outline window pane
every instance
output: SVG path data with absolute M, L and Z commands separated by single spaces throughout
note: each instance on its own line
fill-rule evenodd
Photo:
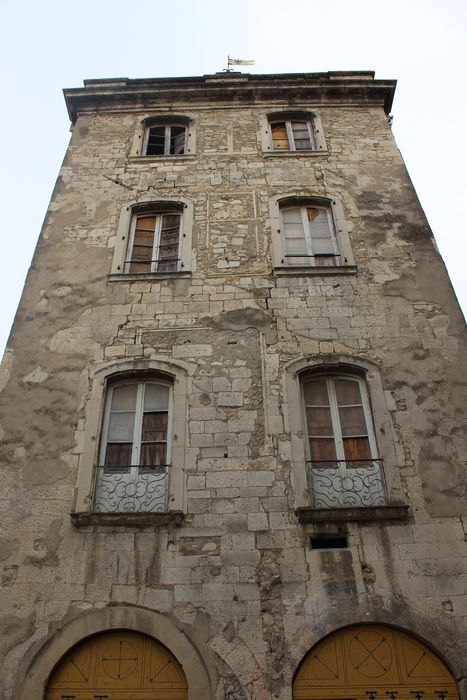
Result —
M 129 441 L 133 441 L 134 427 L 134 419 L 135 415 L 134 412 L 111 412 L 109 420 L 108 437 L 108 441 L 121 441 L 125 442 Z
M 308 125 L 306 122 L 292 122 L 291 124 L 294 140 L 296 150 L 310 150 L 312 147 L 312 145 L 309 134 Z
M 368 438 L 363 437 L 361 438 L 344 438 L 344 451 L 346 460 L 371 460 L 371 453 Z M 358 467 L 358 464 L 353 466 Z
M 167 461 L 166 452 L 166 443 L 146 443 L 141 446 L 141 451 L 140 466 L 149 467 L 154 466 L 165 465 Z
M 168 409 L 169 393 L 169 387 L 164 385 L 147 383 L 145 387 L 144 410 L 147 411 L 161 409 Z
M 131 256 L 131 262 L 130 271 L 139 272 L 150 272 L 151 268 L 151 261 L 153 256 L 154 234 L 156 223 L 156 217 L 138 217 L 136 222 L 133 245 Z
M 185 151 L 185 127 L 177 126 L 171 126 L 171 133 L 170 154 L 183 154 Z
M 312 243 L 314 255 L 318 256 L 321 255 L 334 255 L 334 246 L 332 237 L 329 237 L 323 238 L 317 238 L 313 237 L 313 243 Z
M 277 123 L 271 125 L 272 136 L 273 140 L 273 144 L 274 150 L 279 151 L 286 151 L 290 150 L 288 140 L 286 127 L 285 123 Z
M 309 441 L 310 449 L 310 457 L 311 461 L 323 461 L 336 460 L 335 444 L 333 439 L 328 439 L 322 438 L 320 439 L 312 439 Z
M 325 379 L 318 379 L 316 380 L 308 381 L 303 383 L 305 404 L 308 406 L 328 406 L 329 402 L 327 386 Z
M 367 432 L 366 423 L 363 408 L 360 406 L 353 407 L 339 407 L 339 414 L 342 433 L 343 437 L 358 436 L 366 436 Z
M 283 208 L 282 211 L 282 217 L 284 222 L 289 224 L 296 223 L 303 231 L 302 217 L 300 208 Z
M 156 127 L 153 127 L 149 129 L 148 139 L 146 151 L 146 155 L 159 155 L 164 154 L 165 132 L 165 126 L 160 126 Z
M 360 387 L 359 382 L 345 379 L 337 379 L 334 381 L 337 400 L 339 405 L 361 405 L 362 403 Z
M 318 408 L 307 408 L 306 413 L 308 432 L 308 436 L 333 436 L 333 429 L 330 408 L 320 407 Z
M 130 466 L 131 462 L 132 445 L 130 444 L 118 443 L 120 444 L 107 444 L 105 459 L 105 466 L 116 467 L 125 467 Z
M 325 209 L 313 208 L 308 207 L 307 210 L 307 214 L 310 232 L 312 238 L 319 238 L 332 236 L 332 232 L 330 222 L 327 211 Z
M 286 256 L 292 258 L 296 256 L 302 256 L 306 258 L 308 257 L 307 247 L 304 238 L 287 238 L 285 242 L 285 250 Z M 309 264 L 309 260 L 307 260 L 305 264 Z
M 145 413 L 143 417 L 142 436 L 142 441 L 156 441 L 158 442 L 166 440 L 167 436 L 168 414 L 165 412 L 154 412 L 152 413 Z
M 181 216 L 178 214 L 168 214 L 163 216 L 162 220 L 160 240 L 157 258 L 158 262 L 158 271 L 176 271 L 178 266 L 178 260 L 179 238 Z
M 115 388 L 114 386 L 112 394 L 112 402 L 111 407 L 112 411 L 117 410 L 134 410 L 136 404 L 137 384 L 126 384 Z

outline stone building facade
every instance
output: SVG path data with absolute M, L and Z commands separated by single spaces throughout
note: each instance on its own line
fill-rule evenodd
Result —
M 226 72 L 193 78 L 91 80 L 65 93 L 73 135 L 56 185 L 0 371 L 1 499 L 1 673 L 4 700 L 55 698 L 169 698 L 252 700 L 340 697 L 466 698 L 467 664 L 465 382 L 465 329 L 462 315 L 388 123 L 395 81 L 375 80 L 372 72 L 260 75 Z

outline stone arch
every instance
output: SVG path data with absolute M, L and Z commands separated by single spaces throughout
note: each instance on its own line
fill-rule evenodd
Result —
M 191 639 L 172 620 L 158 613 L 134 606 L 119 605 L 84 613 L 65 624 L 42 643 L 38 644 L 26 655 L 13 692 L 12 700 L 28 700 L 32 698 L 43 699 L 49 678 L 60 661 L 71 649 L 90 637 L 118 630 L 125 630 L 139 633 L 156 640 L 170 651 L 181 665 L 188 683 L 188 700 L 213 700 L 212 683 L 208 670 L 198 650 Z
M 363 697 L 371 693 L 385 697 L 394 692 L 394 697 L 419 692 L 423 695 L 436 696 L 454 699 L 459 697 L 455 679 L 442 659 L 416 636 L 391 625 L 362 624 L 344 627 L 326 636 L 311 648 L 300 663 L 293 678 L 293 700 L 309 700 L 330 698 Z

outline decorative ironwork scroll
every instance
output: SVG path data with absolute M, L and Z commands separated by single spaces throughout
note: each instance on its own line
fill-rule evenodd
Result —
M 135 466 L 122 468 L 98 466 L 95 494 L 94 512 L 124 512 L 128 513 L 149 512 L 167 512 L 168 482 L 168 469 L 166 465 L 153 467 L 141 467 Z
M 386 501 L 382 469 L 382 460 L 377 459 L 369 460 L 341 460 L 308 462 L 310 484 L 314 499 L 314 508 L 364 507 L 385 505 Z

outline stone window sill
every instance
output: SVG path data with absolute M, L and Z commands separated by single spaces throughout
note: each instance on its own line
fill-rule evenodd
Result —
M 405 504 L 393 505 L 347 508 L 299 508 L 294 511 L 300 523 L 305 524 L 309 523 L 328 522 L 355 522 L 376 521 L 399 520 L 407 520 L 410 513 L 409 506 Z
M 138 155 L 130 156 L 128 160 L 129 163 L 158 163 L 165 160 L 173 162 L 174 161 L 191 161 L 196 159 L 196 154 L 179 154 L 143 155 Z
M 329 150 L 321 149 L 320 150 L 298 151 L 264 151 L 263 154 L 266 157 L 284 157 L 303 158 L 318 157 L 323 156 L 328 157 L 330 154 Z
M 119 512 L 115 513 L 95 512 L 74 512 L 70 514 L 71 520 L 73 525 L 78 528 L 88 526 L 124 526 L 128 527 L 169 526 L 173 526 L 177 527 L 183 524 L 184 514 L 180 511 L 167 511 L 169 512 L 145 513 L 133 513 Z
M 174 272 L 159 272 L 137 273 L 111 273 L 108 278 L 109 282 L 134 281 L 140 281 L 161 279 L 190 278 L 191 276 L 191 271 L 178 271 Z
M 282 266 L 276 266 L 273 273 L 277 276 L 300 276 L 309 275 L 313 276 L 332 275 L 351 275 L 357 273 L 357 265 L 335 265 L 331 266 Z

